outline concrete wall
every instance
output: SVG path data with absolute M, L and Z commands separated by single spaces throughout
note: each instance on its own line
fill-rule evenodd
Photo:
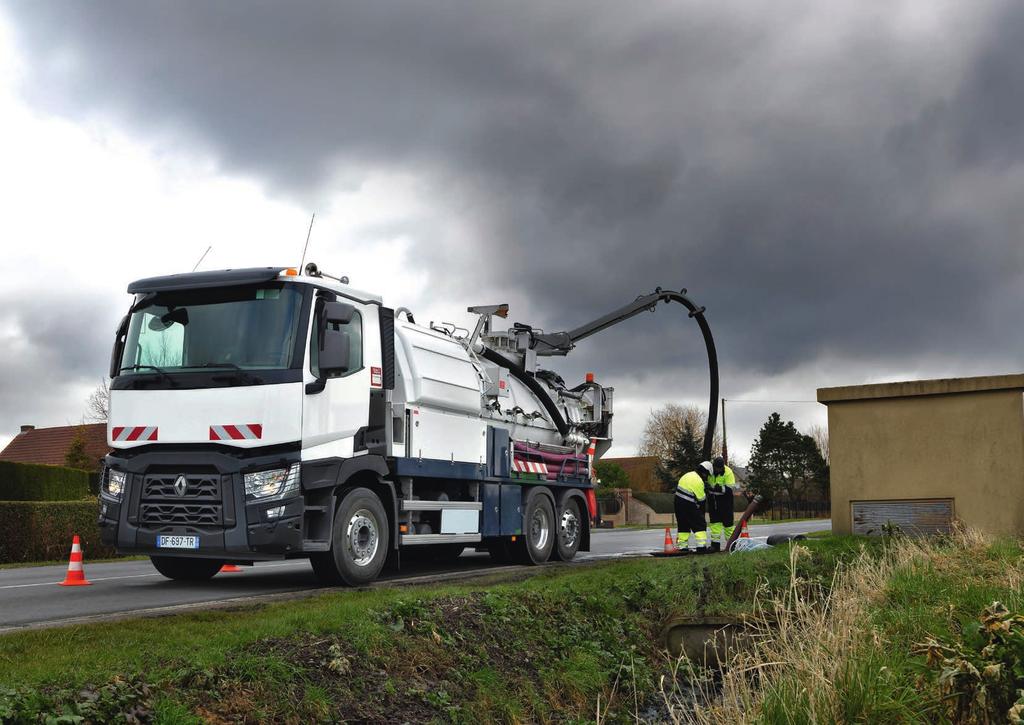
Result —
M 851 501 L 954 498 L 954 516 L 966 524 L 992 533 L 1019 534 L 1024 530 L 1024 376 L 1017 375 L 819 389 L 817 398 L 828 406 L 830 446 L 833 531 L 851 533 Z

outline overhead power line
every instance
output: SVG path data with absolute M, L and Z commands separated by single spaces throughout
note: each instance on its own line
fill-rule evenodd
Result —
M 730 403 L 767 403 L 771 404 L 792 403 L 818 403 L 818 400 L 776 400 L 754 399 L 743 399 L 727 398 L 729 399 L 722 398 Z

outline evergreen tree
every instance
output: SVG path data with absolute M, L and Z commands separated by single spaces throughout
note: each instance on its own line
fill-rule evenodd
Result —
M 811 483 L 828 490 L 828 468 L 814 439 L 810 436 L 801 434 L 796 428 L 792 421 L 783 422 L 779 414 L 773 412 L 760 430 L 758 438 L 752 446 L 749 464 L 749 486 L 752 491 L 769 496 L 774 496 L 783 493 L 791 499 L 797 498 L 800 493 L 806 493 Z
M 598 462 L 595 467 L 601 488 L 630 488 L 630 483 L 628 475 L 624 469 L 619 464 L 611 462 Z
M 658 477 L 666 490 L 670 491 L 674 490 L 680 477 L 687 472 L 694 470 L 702 460 L 703 441 L 698 437 L 689 421 L 685 421 L 681 433 L 672 449 L 670 458 L 660 461 L 656 471 Z
M 85 470 L 94 470 L 96 467 L 96 462 L 90 459 L 86 451 L 86 443 L 83 429 L 78 427 L 66 453 L 65 460 L 65 465 L 69 467 Z

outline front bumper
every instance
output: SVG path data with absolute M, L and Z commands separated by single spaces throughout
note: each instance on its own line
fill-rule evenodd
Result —
M 150 448 L 115 452 L 104 458 L 106 466 L 126 472 L 125 488 L 119 501 L 101 494 L 99 524 L 102 541 L 124 553 L 196 557 L 247 561 L 279 559 L 302 552 L 304 503 L 300 490 L 287 498 L 246 501 L 242 474 L 250 471 L 284 468 L 299 462 L 299 451 L 264 453 L 248 451 L 200 450 L 171 450 Z M 199 549 L 157 549 L 157 536 L 168 534 L 198 536 Z M 178 494 L 171 485 L 179 476 L 186 476 L 185 496 Z M 283 513 L 271 521 L 266 511 L 284 506 Z

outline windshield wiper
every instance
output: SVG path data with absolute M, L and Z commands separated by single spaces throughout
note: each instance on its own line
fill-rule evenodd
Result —
M 234 375 L 230 376 L 231 379 L 236 379 L 244 383 L 256 383 L 261 382 L 260 378 L 256 377 L 236 364 L 228 362 L 220 363 L 205 363 L 191 367 L 208 369 L 213 368 L 229 369 L 234 371 Z
M 159 367 L 151 365 L 132 365 L 119 368 L 119 372 L 130 370 L 138 370 L 145 369 L 154 371 L 159 375 L 165 378 L 171 385 L 176 387 L 177 383 L 169 373 L 163 369 Z

